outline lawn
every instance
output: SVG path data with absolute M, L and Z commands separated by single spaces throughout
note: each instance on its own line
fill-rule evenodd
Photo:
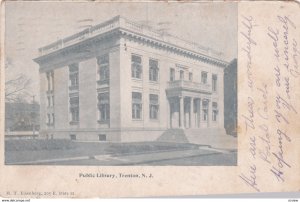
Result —
M 5 141 L 5 161 L 7 164 L 11 164 L 15 163 L 39 160 L 54 159 L 75 157 L 88 156 L 92 157 L 96 155 L 109 154 L 117 155 L 121 155 L 128 154 L 126 155 L 135 154 L 148 153 L 160 151 L 174 151 L 179 150 L 194 149 L 198 148 L 198 145 L 183 143 L 150 142 L 121 143 L 99 142 L 76 142 L 68 140 L 40 140 L 9 140 Z

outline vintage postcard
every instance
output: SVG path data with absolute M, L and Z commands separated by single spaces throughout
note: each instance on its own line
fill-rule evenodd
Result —
M 295 2 L 200 2 L 196 1 L 182 2 L 96 2 L 4 1 L 1 8 L 1 139 L 0 197 L 17 198 L 64 198 L 180 196 L 235 193 L 300 191 L 300 114 L 299 94 L 300 86 L 300 6 Z

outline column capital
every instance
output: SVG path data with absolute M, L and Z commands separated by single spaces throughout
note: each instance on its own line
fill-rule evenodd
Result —
M 208 102 L 211 102 L 211 99 L 207 98 L 202 98 L 202 100 L 204 100 Z

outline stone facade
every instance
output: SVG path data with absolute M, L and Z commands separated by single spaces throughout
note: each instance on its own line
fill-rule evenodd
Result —
M 223 83 L 224 69 L 228 64 L 221 59 L 221 53 L 200 46 L 195 43 L 188 42 L 173 36 L 149 29 L 119 16 L 110 20 L 58 41 L 39 49 L 40 56 L 33 60 L 40 65 L 41 135 L 48 138 L 64 138 L 88 141 L 154 141 L 165 131 L 171 128 L 194 129 L 207 131 L 208 127 L 217 132 L 224 131 L 224 94 Z

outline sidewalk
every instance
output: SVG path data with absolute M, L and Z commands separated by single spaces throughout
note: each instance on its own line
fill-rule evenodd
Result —
M 52 159 L 14 163 L 15 164 L 20 164 L 24 165 L 29 164 L 54 164 L 58 163 L 68 164 L 68 162 L 73 165 L 79 162 L 87 162 L 88 166 L 90 161 L 92 165 L 108 165 L 112 166 L 131 165 L 135 165 L 148 163 L 167 160 L 172 160 L 198 156 L 209 155 L 221 153 L 231 153 L 226 150 L 220 150 L 207 147 L 201 147 L 198 149 L 183 150 L 171 151 L 163 151 L 147 153 L 137 154 L 131 154 L 117 155 L 109 154 L 90 156 L 86 156 L 67 158 Z
M 95 156 L 95 159 L 100 160 L 98 161 L 108 160 L 110 161 L 110 165 L 128 165 L 143 164 L 151 162 L 168 160 L 188 157 L 192 157 L 202 155 L 206 155 L 219 153 L 220 152 L 210 150 L 202 149 L 193 149 L 195 150 L 172 151 L 160 152 L 145 154 L 128 155 L 120 156 L 111 156 L 111 158 L 107 159 L 103 159 L 103 155 Z
M 201 134 L 201 135 L 188 132 L 187 131 L 187 135 L 186 135 L 190 143 L 202 145 L 210 145 L 210 147 L 223 150 L 223 149 L 228 150 L 237 150 L 237 146 L 238 142 L 237 143 L 237 138 L 227 135 L 213 135 Z

